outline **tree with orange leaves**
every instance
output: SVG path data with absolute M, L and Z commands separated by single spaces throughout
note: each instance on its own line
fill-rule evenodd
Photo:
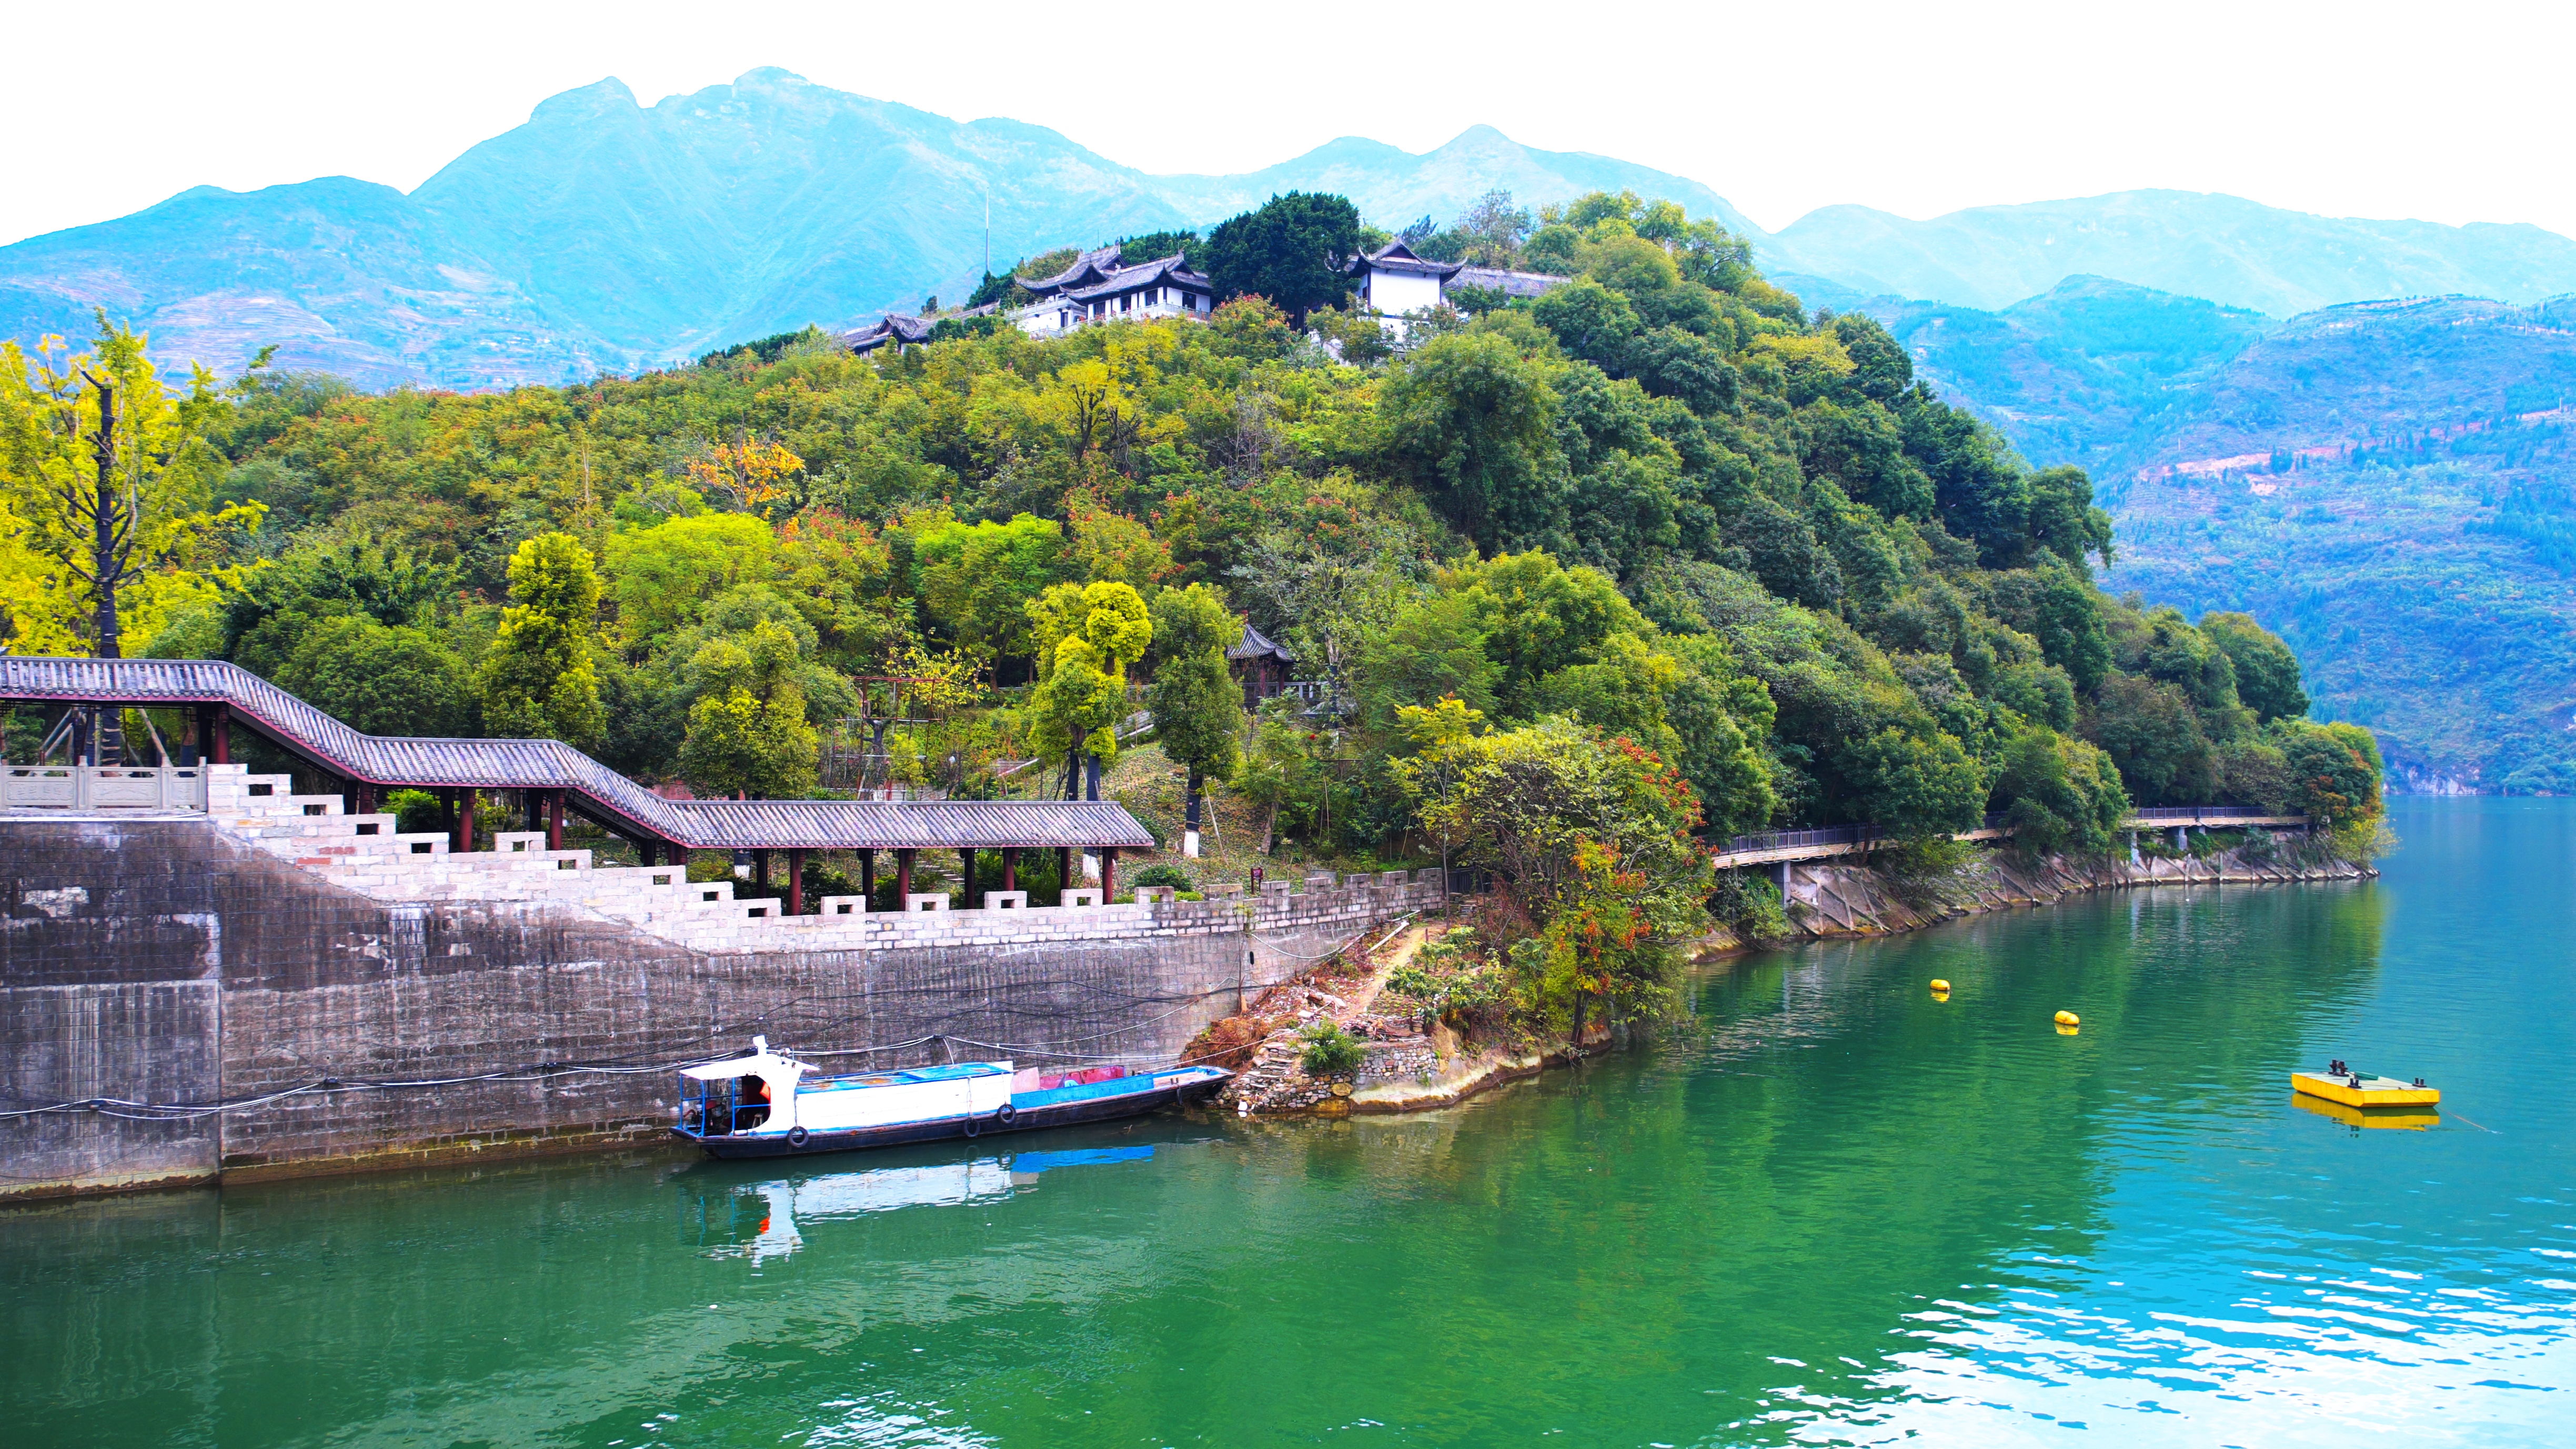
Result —
M 792 479 L 803 471 L 805 461 L 782 444 L 743 439 L 732 444 L 718 443 L 686 464 L 690 480 L 701 492 L 730 498 L 738 510 L 766 517 L 780 504 L 793 502 Z

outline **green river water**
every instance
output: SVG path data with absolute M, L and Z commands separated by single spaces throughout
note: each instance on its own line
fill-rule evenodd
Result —
M 100 1200 L 0 1212 L 0 1400 L 11 1445 L 1671 1445 L 1825 1443 L 2576 1444 L 2576 1075 L 2570 1068 L 2576 809 L 2564 800 L 2401 804 L 2401 849 L 2375 884 L 2121 892 L 1865 944 L 1811 946 L 1700 969 L 1670 1039 L 1421 1117 L 1247 1125 L 1212 1115 L 974 1144 L 739 1167 L 662 1153 Z M 2364 1130 L 2294 1105 L 2285 1074 L 2334 1056 L 2445 1089 L 2439 1126 Z

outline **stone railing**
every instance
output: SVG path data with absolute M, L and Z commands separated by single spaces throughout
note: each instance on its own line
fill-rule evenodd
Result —
M 0 765 L 0 809 L 206 809 L 207 797 L 206 767 L 191 765 L 131 766 L 37 765 Z
M 1212 885 L 1205 901 L 1182 901 L 1171 891 L 1142 890 L 1136 903 L 1104 904 L 1097 889 L 1068 889 L 1063 906 L 1030 909 L 1025 892 L 985 892 L 983 909 L 952 910 L 945 895 L 914 895 L 900 912 L 872 912 L 860 896 L 824 897 L 816 914 L 784 915 L 778 899 L 735 899 L 733 881 L 692 882 L 683 866 L 601 867 L 588 850 L 548 850 L 543 832 L 499 832 L 490 851 L 454 852 L 445 833 L 402 833 L 391 814 L 348 815 L 340 795 L 293 795 L 289 776 L 253 776 L 241 765 L 210 766 L 209 815 L 220 828 L 331 883 L 383 902 L 552 902 L 619 920 L 693 950 L 712 952 L 887 950 L 940 945 L 1013 945 L 1152 936 L 1295 932 L 1437 908 L 1445 900 L 1439 870 L 1305 878 L 1302 892 L 1274 880 L 1247 896 L 1240 885 Z

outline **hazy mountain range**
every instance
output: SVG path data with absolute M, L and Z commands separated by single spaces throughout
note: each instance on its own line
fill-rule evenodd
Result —
M 2117 552 L 2105 584 L 2198 613 L 2215 608 L 2251 610 L 2293 645 L 2321 712 L 2377 731 L 2399 782 L 2415 787 L 2576 793 L 2576 297 L 2524 307 L 2465 297 L 2351 303 L 2281 319 L 2087 276 L 1997 312 L 1884 297 L 1858 303 L 1908 346 L 1922 378 L 1991 419 L 2033 463 L 2086 465 L 2117 522 Z
M 615 79 L 547 99 L 523 126 L 473 147 L 411 193 L 339 176 L 241 194 L 200 187 L 130 216 L 0 247 L 0 336 L 78 335 L 96 305 L 149 330 L 164 356 L 230 368 L 273 341 L 284 365 L 330 369 L 366 384 L 506 385 L 636 369 L 811 322 L 837 326 L 969 286 L 985 262 L 987 202 L 995 266 L 1052 247 L 1219 219 L 1292 187 L 1343 192 L 1380 225 L 1451 216 L 1497 185 L 1534 204 L 1607 187 L 1669 197 L 1748 235 L 1770 271 L 1819 296 L 1887 294 L 1990 309 L 2047 291 L 2069 274 L 2091 273 L 2276 315 L 2362 298 L 2462 291 L 2519 303 L 2576 289 L 2576 243 L 2533 227 L 2330 220 L 2221 196 L 2151 192 L 1969 211 L 1918 223 L 1857 207 L 1826 208 L 1771 236 L 1702 183 L 1602 156 L 1533 150 L 1480 125 L 1425 155 L 1350 137 L 1260 171 L 1228 176 L 1154 176 L 1117 163 L 1045 128 L 997 118 L 963 123 L 766 70 L 645 108 Z

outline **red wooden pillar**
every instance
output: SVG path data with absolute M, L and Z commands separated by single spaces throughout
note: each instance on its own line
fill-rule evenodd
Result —
M 804 913 L 804 900 L 802 886 L 802 875 L 807 852 L 802 849 L 791 849 L 788 853 L 789 880 L 787 884 L 787 915 L 800 915 Z
M 1006 892 L 1016 892 L 1016 847 L 1004 847 L 1000 850 L 1003 871 L 1002 890 Z
M 229 741 L 229 706 L 224 702 L 205 707 L 201 728 L 205 742 L 200 751 L 210 763 L 230 764 Z
M 475 791 L 469 787 L 459 792 L 460 798 L 456 816 L 457 822 L 452 850 L 459 853 L 470 853 L 474 848 L 474 823 Z
M 1116 894 L 1115 871 L 1117 847 L 1101 847 L 1099 851 L 1101 865 L 1102 899 L 1104 904 L 1114 902 Z
M 362 815 L 376 813 L 376 787 L 369 783 L 352 781 L 350 792 L 353 797 L 352 804 L 354 813 Z
M 551 852 L 563 850 L 563 792 L 558 789 L 547 791 L 547 815 L 546 819 L 547 847 Z
M 876 851 L 872 849 L 862 849 L 859 853 L 861 865 L 861 897 L 872 899 L 876 882 Z
M 913 869 L 916 850 L 900 848 L 897 852 L 898 910 L 909 909 L 909 898 L 913 892 Z
M 1076 883 L 1073 873 L 1073 850 L 1069 847 L 1060 847 L 1057 852 L 1060 893 L 1076 888 Z

